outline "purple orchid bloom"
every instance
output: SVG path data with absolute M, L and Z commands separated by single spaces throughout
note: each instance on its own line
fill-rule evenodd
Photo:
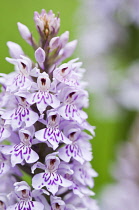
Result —
M 55 111 L 48 111 L 47 126 L 47 127 L 43 129 L 36 132 L 35 135 L 36 138 L 41 141 L 44 142 L 48 141 L 55 151 L 55 149 L 59 146 L 59 142 L 60 143 L 70 144 L 71 142 L 63 133 L 60 129 L 59 127 L 60 121 L 60 115 Z
M 60 161 L 58 157 L 57 157 L 55 153 L 54 153 L 47 156 L 46 155 L 45 161 L 45 165 L 39 162 L 33 165 L 32 170 L 33 173 L 36 168 L 40 168 L 44 170 L 45 170 L 45 172 L 37 174 L 33 177 L 32 181 L 32 185 L 35 189 L 39 189 L 45 186 L 48 190 L 49 191 L 54 195 L 58 191 L 58 187 L 59 185 L 64 187 L 68 187 L 72 185 L 72 182 L 68 180 L 61 176 L 58 172 L 58 170 L 60 166 Z
M 53 107 L 53 108 L 57 108 L 60 104 L 60 102 L 56 97 L 56 96 L 50 93 L 49 92 L 50 87 L 51 83 L 50 79 L 49 78 L 48 73 L 47 75 L 44 71 L 42 74 L 41 73 L 37 80 L 38 91 L 34 93 L 29 94 L 27 98 L 27 100 L 29 104 L 32 104 L 36 103 L 37 107 L 41 114 L 42 113 L 47 109 L 45 108 L 49 105 Z
M 87 203 L 90 202 L 92 206 L 92 210 L 96 210 L 95 205 L 94 206 L 88 198 L 95 194 L 90 188 L 94 187 L 94 182 L 93 178 L 97 175 L 89 163 L 92 159 L 92 150 L 90 140 L 94 134 L 94 126 L 89 125 L 87 121 L 88 115 L 82 110 L 88 106 L 88 93 L 85 89 L 86 83 L 82 81 L 84 70 L 78 58 L 71 60 L 67 62 L 63 62 L 66 58 L 70 57 L 76 46 L 77 42 L 76 40 L 69 42 L 69 32 L 67 31 L 58 36 L 60 25 L 60 20 L 59 15 L 55 16 L 51 9 L 48 13 L 43 9 L 39 15 L 38 11 L 34 13 L 34 19 L 37 30 L 39 34 L 39 42 L 37 43 L 27 26 L 18 22 L 18 28 L 21 36 L 34 50 L 35 61 L 29 58 L 19 45 L 13 42 L 7 42 L 11 58 L 5 58 L 8 62 L 14 65 L 14 72 L 7 75 L 0 73 L 0 82 L 1 86 L 0 101 L 0 184 L 0 210 L 72 210 L 81 209 L 91 210 Z M 24 181 L 25 177 L 29 181 L 30 186 Z M 91 135 L 87 134 L 85 130 L 89 131 Z
M 11 155 L 11 163 L 13 167 L 17 164 L 23 164 L 23 161 L 26 161 L 28 163 L 32 163 L 36 162 L 39 158 L 38 154 L 34 151 L 31 149 L 32 143 L 32 137 L 29 131 L 27 130 L 20 130 L 19 134 L 20 138 L 20 142 L 19 144 L 3 146 L 2 151 L 4 154 Z
M 17 198 L 19 201 L 19 202 L 13 205 L 8 207 L 7 210 L 35 210 L 41 209 L 42 210 L 44 209 L 44 207 L 42 203 L 37 201 L 32 201 L 31 190 L 28 184 L 24 181 L 20 182 L 17 182 L 14 184 L 15 188 L 15 194 Z

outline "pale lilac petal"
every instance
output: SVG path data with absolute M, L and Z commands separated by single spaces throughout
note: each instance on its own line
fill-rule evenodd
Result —
M 13 58 L 6 57 L 5 60 L 10 63 L 16 65 L 17 64 L 17 60 Z
M 8 138 L 9 136 L 10 138 L 11 133 L 11 129 L 10 128 L 6 128 L 6 125 L 5 127 L 1 127 L 0 132 L 0 142 L 3 141 L 3 140 Z
M 20 115 L 16 115 L 18 116 L 13 116 L 11 122 L 11 126 L 13 129 L 14 130 L 20 127 L 21 127 L 21 126 L 23 122 L 21 119 Z
M 56 98 L 57 97 L 53 95 L 51 94 L 50 93 L 51 97 L 51 102 L 50 100 L 49 105 L 53 107 L 54 108 L 56 108 L 60 106 L 60 101 Z
M 8 111 L 4 112 L 2 116 L 1 115 L 2 119 L 6 119 L 7 120 L 11 119 L 11 115 L 13 114 L 13 110 L 6 110 Z
M 75 41 L 72 41 L 66 44 L 65 48 L 64 49 L 64 59 L 65 59 L 71 56 L 73 53 L 75 49 L 77 44 L 77 40 L 73 40 Z
M 15 59 L 20 58 L 20 55 L 24 55 L 24 53 L 21 47 L 19 47 L 21 46 L 16 43 L 9 41 L 7 43 L 7 47 L 8 45 L 10 56 L 13 58 L 17 58 Z
M 74 183 L 71 181 L 66 179 L 61 176 L 60 175 L 60 179 L 57 181 L 57 185 L 58 184 L 64 187 L 69 187 Z
M 65 162 L 69 162 L 71 158 L 71 155 L 67 152 L 66 151 L 65 147 L 63 147 L 59 149 L 59 154 L 58 155 L 60 158 L 61 159 L 65 161 Z
M 36 60 L 39 64 L 43 63 L 45 60 L 45 52 L 40 46 L 35 52 L 35 56 Z
M 33 203 L 34 207 L 30 209 L 33 210 L 43 210 L 44 209 L 44 205 L 42 203 L 35 201 L 33 201 Z
M 60 186 L 56 185 L 51 185 L 49 186 L 48 184 L 47 188 L 49 192 L 50 191 L 54 196 L 58 190 L 58 187 Z
M 66 162 L 69 162 L 72 157 L 76 160 L 80 162 L 82 164 L 84 163 L 84 159 L 82 155 L 81 151 L 78 145 L 76 144 L 72 145 L 71 143 L 71 145 L 67 145 L 59 149 L 59 157 Z
M 60 142 L 63 142 L 69 144 L 72 142 L 58 129 L 56 128 L 52 129 L 54 128 L 46 128 L 41 130 L 40 130 L 35 133 L 35 137 L 41 141 L 43 142 L 48 141 L 49 141 L 49 142 L 52 146 L 54 150 L 57 148 Z
M 32 173 L 34 174 L 34 171 L 37 169 L 35 168 L 39 168 L 45 170 L 45 165 L 40 162 L 38 162 L 34 164 L 31 168 Z
M 36 162 L 39 158 L 38 154 L 30 148 L 30 153 L 25 155 L 24 156 L 26 162 L 28 163 L 32 163 Z
M 82 119 L 79 111 L 75 105 L 71 104 L 67 105 L 69 104 L 61 106 L 58 108 L 58 112 L 64 119 L 69 120 L 74 120 L 78 122 L 78 123 L 82 123 L 83 119 Z
M 57 48 L 59 45 L 59 37 L 53 37 L 50 41 L 49 46 L 50 48 L 50 52 Z
M 14 152 L 11 156 L 11 162 L 13 168 L 16 164 L 21 164 L 22 163 L 24 159 L 23 160 L 22 150 L 20 150 L 18 154 L 14 154 Z
M 47 129 L 45 129 L 45 128 L 38 131 L 35 132 L 35 137 L 39 140 L 43 142 L 47 141 L 47 138 L 45 136 L 45 130 Z
M 62 48 L 66 45 L 69 39 L 69 31 L 65 31 L 60 37 L 60 42 L 62 43 L 60 43 Z
M 32 36 L 30 31 L 29 31 L 28 27 L 23 24 L 19 22 L 17 23 L 20 34 L 25 41 L 29 44 L 32 45 L 32 41 L 31 40 Z
M 3 146 L 1 152 L 2 150 L 2 153 L 7 155 L 11 154 L 14 149 L 14 146 L 9 145 L 5 145 Z
M 65 47 L 60 50 L 59 55 L 60 56 L 61 56 L 59 60 L 58 58 L 57 64 L 59 64 L 65 59 L 71 56 L 73 53 L 75 49 L 77 44 L 77 40 L 73 40 L 75 41 L 72 41 L 66 44 Z
M 38 114 L 32 111 L 33 110 L 28 110 L 29 112 L 29 114 L 25 116 L 25 119 L 26 127 L 29 127 L 33 125 L 39 118 Z
M 46 108 L 48 105 L 42 95 L 42 100 L 36 103 L 37 107 L 37 108 L 41 114 L 46 110 Z
M 73 206 L 74 205 L 69 204 L 67 205 L 66 206 L 66 210 L 76 210 L 78 209 Z M 95 209 L 94 208 L 94 210 L 95 210 Z
M 8 172 L 10 170 L 11 166 L 11 165 L 5 162 L 1 162 L 0 165 L 0 176 L 2 176 Z
M 28 94 L 26 100 L 29 104 L 33 104 L 39 101 L 40 99 L 41 98 L 37 97 L 37 93 L 30 93 L 32 94 Z
M 15 205 L 9 206 L 8 206 L 6 210 L 16 210 L 16 204 Z
M 43 179 L 45 173 L 38 173 L 40 174 L 36 174 L 32 179 L 32 184 L 33 188 L 38 189 L 40 189 L 45 186 L 45 183 Z

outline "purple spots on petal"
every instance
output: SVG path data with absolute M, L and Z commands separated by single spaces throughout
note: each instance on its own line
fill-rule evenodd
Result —
M 3 126 L 0 130 L 0 138 L 1 138 L 4 131 L 5 130 Z
M 28 116 L 30 112 L 29 109 L 26 109 L 26 113 Z
M 46 135 L 47 131 L 47 127 L 44 132 L 43 138 L 46 139 L 47 133 Z
M 68 149 L 69 145 L 67 145 L 66 148 L 66 153 L 69 158 L 70 156 Z

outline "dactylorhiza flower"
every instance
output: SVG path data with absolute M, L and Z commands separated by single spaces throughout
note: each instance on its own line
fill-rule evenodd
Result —
M 83 75 L 84 70 L 81 62 L 76 58 L 65 63 L 64 60 L 72 55 L 78 41 L 68 42 L 69 38 L 69 32 L 66 32 L 59 36 L 58 35 L 60 24 L 60 20 L 59 16 L 55 16 L 52 11 L 47 12 L 43 9 L 41 13 L 35 12 L 34 17 L 35 24 L 40 38 L 38 45 L 27 27 L 21 23 L 18 23 L 18 28 L 22 37 L 35 51 L 34 56 L 36 61 L 34 62 L 29 58 L 19 45 L 10 41 L 7 44 L 11 58 L 5 59 L 14 66 L 14 72 L 7 74 L 0 74 L 1 91 L 0 96 L 0 172 L 0 209 L 3 210 L 44 210 L 77 210 L 99 210 L 96 201 L 89 196 L 95 195 L 91 189 L 94 185 L 93 178 L 98 175 L 92 168 L 90 162 L 92 159 L 92 150 L 90 141 L 94 135 L 94 127 L 90 125 L 86 121 L 88 116 L 82 109 L 88 106 L 88 93 L 84 88 L 86 84 L 81 80 Z M 22 179 L 24 172 L 32 181 L 32 186 L 30 186 Z M 83 130 L 88 130 L 90 134 L 88 134 Z
M 139 118 L 137 115 L 137 117 L 133 124 L 132 128 L 130 132 L 130 141 L 126 142 L 123 143 L 118 150 L 117 157 L 117 161 L 113 166 L 111 169 L 112 175 L 116 182 L 113 183 L 105 187 L 102 193 L 102 200 L 101 204 L 102 210 L 111 210 L 109 209 L 118 210 L 116 209 L 128 210 L 130 209 L 137 210 L 139 205 L 138 194 L 139 196 L 139 163 L 138 165 L 139 159 Z
M 113 169 L 114 179 L 115 177 L 116 181 L 114 184 L 109 185 L 105 187 L 102 193 L 101 208 L 103 210 L 111 210 L 111 209 L 115 210 L 119 209 L 126 210 L 131 210 L 129 209 L 137 210 L 139 205 L 138 194 L 139 196 L 139 183 L 138 185 L 139 177 L 138 173 L 139 175 L 138 152 L 139 147 L 138 143 L 138 139 L 136 139 L 136 142 L 130 142 L 126 143 L 120 148 L 120 152 L 118 154 L 118 162 L 116 166 Z
M 121 109 L 121 105 L 128 109 L 132 109 L 132 105 L 127 107 L 126 104 L 127 104 L 126 97 L 119 97 L 119 95 L 123 95 L 123 83 L 126 83 L 123 79 L 126 73 L 127 68 L 123 67 L 123 61 L 127 60 L 127 64 L 128 64 L 130 68 L 134 67 L 134 63 L 138 58 L 132 57 L 132 52 L 136 50 L 133 44 L 134 39 L 132 35 L 136 34 L 138 38 L 139 16 L 138 10 L 139 8 L 139 0 L 117 0 L 113 1 L 109 0 L 103 0 L 105 1 L 97 0 L 92 1 L 88 0 L 86 1 L 82 1 L 81 7 L 78 13 L 80 26 L 79 31 L 81 43 L 81 49 L 83 56 L 85 62 L 88 70 L 86 77 L 90 84 L 88 87 L 89 91 L 94 93 L 95 97 L 94 108 L 95 106 L 97 115 L 98 117 L 98 111 L 104 117 L 116 117 L 120 113 Z M 130 86 L 124 86 L 124 92 L 128 93 Z M 137 107 L 135 99 L 132 103 L 134 107 Z M 127 52 L 127 46 L 130 46 L 130 50 Z M 117 88 L 122 86 L 122 92 L 121 88 Z M 92 63 L 93 65 L 93 71 L 92 68 Z M 133 47 L 131 50 L 131 45 Z M 87 16 L 85 15 L 87 12 Z M 134 31 L 132 34 L 132 30 Z M 132 101 L 130 98 L 130 102 Z

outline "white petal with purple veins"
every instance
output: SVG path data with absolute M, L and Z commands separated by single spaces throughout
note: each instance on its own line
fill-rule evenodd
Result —
M 40 130 L 35 133 L 35 137 L 38 139 L 43 142 L 48 141 L 49 141 L 49 142 L 52 146 L 54 150 L 58 147 L 59 143 L 62 142 L 69 144 L 72 142 L 58 129 L 56 128 L 46 128 L 41 130 Z
M 29 104 L 33 104 L 36 103 L 38 110 L 42 113 L 44 110 L 45 112 L 46 107 L 49 105 L 53 107 L 53 108 L 57 108 L 60 104 L 60 102 L 55 96 L 51 94 L 46 91 L 47 92 L 39 91 L 38 92 L 31 94 L 28 95 L 27 100 Z
M 83 119 L 81 117 L 80 112 L 75 105 L 71 104 L 67 104 L 67 105 L 62 106 L 58 108 L 58 112 L 64 119 L 69 120 L 74 120 L 78 122 L 78 123 L 82 123 Z
M 7 127 L 6 129 L 6 126 L 1 126 L 0 131 L 0 142 L 9 137 L 10 137 L 11 133 L 11 129 Z
M 21 202 L 14 205 L 8 207 L 7 210 L 40 210 L 38 209 L 43 210 L 44 209 L 44 205 L 42 203 L 35 201 L 28 201 L 30 202 L 21 201 Z
M 72 145 L 67 145 L 59 149 L 59 157 L 66 162 L 69 162 L 72 157 L 76 160 L 80 162 L 82 164 L 84 163 L 84 159 L 83 158 L 82 153 L 78 145 L 76 144 L 70 144 Z
M 58 191 L 58 187 L 59 185 L 64 187 L 68 187 L 72 185 L 72 182 L 64 178 L 60 175 L 56 173 L 44 172 L 46 173 L 41 173 L 34 176 L 32 180 L 32 185 L 35 189 L 39 189 L 45 186 L 46 186 L 46 187 L 54 196 L 57 191 Z
M 33 110 L 28 110 L 27 115 L 26 114 L 25 119 L 26 127 L 29 127 L 33 125 L 39 118 L 38 114 L 32 111 Z
M 25 155 L 24 156 L 25 161 L 28 163 L 32 163 L 36 162 L 39 158 L 38 154 L 30 148 L 29 147 L 30 151 L 30 152 Z
M 36 174 L 32 179 L 32 184 L 33 188 L 38 189 L 40 189 L 45 186 L 44 183 L 43 177 L 45 173 L 38 173 L 40 174 Z

